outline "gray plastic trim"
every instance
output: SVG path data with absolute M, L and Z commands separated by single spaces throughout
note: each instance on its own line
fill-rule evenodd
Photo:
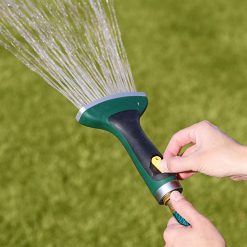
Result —
M 165 184 L 159 188 L 156 192 L 155 197 L 159 203 L 159 204 L 163 204 L 162 200 L 163 198 L 166 194 L 175 190 L 179 190 L 180 192 L 182 191 L 182 187 L 180 183 L 178 182 L 180 181 L 174 180 L 172 181 L 171 181 Z
M 111 100 L 117 98 L 133 96 L 141 96 L 146 97 L 146 94 L 143 92 L 130 92 L 126 93 L 121 93 L 115 94 L 108 96 L 102 98 L 98 100 L 96 100 L 85 106 L 81 108 L 78 112 L 76 116 L 76 120 L 79 122 L 82 115 L 85 111 L 92 107 L 105 101 Z

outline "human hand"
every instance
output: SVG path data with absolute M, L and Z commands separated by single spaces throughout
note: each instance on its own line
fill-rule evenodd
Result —
M 247 148 L 228 136 L 215 126 L 207 121 L 203 121 L 193 125 L 180 131 L 173 135 L 164 153 L 164 158 L 161 163 L 161 171 L 167 173 L 171 172 L 178 173 L 179 178 L 185 179 L 191 176 L 196 172 L 200 172 L 211 176 L 222 177 L 230 177 L 235 180 L 240 180 L 247 179 Z M 178 156 L 180 150 L 187 144 L 193 144 L 184 153 L 182 156 Z
M 171 202 L 175 210 L 183 217 L 190 222 L 191 226 L 186 227 L 181 225 L 176 221 L 174 217 L 170 219 L 164 232 L 164 239 L 166 243 L 165 247 L 210 247 L 225 247 L 226 245 L 224 239 L 218 231 L 209 220 L 202 215 L 187 201 L 184 198 L 178 191 L 173 191 L 170 197 Z

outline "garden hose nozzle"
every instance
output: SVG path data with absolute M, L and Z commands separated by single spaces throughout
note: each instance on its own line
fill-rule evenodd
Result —
M 77 115 L 77 120 L 83 125 L 94 128 L 102 129 L 110 132 L 117 137 L 125 148 L 143 179 L 153 195 L 155 197 L 159 204 L 164 205 L 163 198 L 169 193 L 175 190 L 182 192 L 182 188 L 176 177 L 176 174 L 161 173 L 160 168 L 160 162 L 163 157 L 161 154 L 144 133 L 140 125 L 140 119 L 146 108 L 148 103 L 146 95 L 143 93 L 125 93 L 109 96 L 93 102 L 80 110 Z

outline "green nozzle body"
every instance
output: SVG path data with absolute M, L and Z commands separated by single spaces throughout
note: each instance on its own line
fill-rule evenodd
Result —
M 147 137 L 140 126 L 140 118 L 146 109 L 148 102 L 146 95 L 143 93 L 127 93 L 125 94 L 119 94 L 104 98 L 89 105 L 88 105 L 80 110 L 77 116 L 77 120 L 83 125 L 94 128 L 102 129 L 112 133 L 117 137 L 125 148 L 143 179 L 153 195 L 161 205 L 163 203 L 162 198 L 168 193 L 174 190 L 182 191 L 182 187 L 176 179 L 176 174 L 162 174 L 153 166 L 151 161 L 154 156 L 158 156 L 162 158 L 161 154 Z

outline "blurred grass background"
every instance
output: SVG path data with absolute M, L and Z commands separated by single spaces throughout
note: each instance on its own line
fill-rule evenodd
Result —
M 0 48 L 0 238 L 0 246 L 36 247 L 71 246 L 121 246 L 125 247 L 140 246 L 163 246 L 162 234 L 170 215 L 165 208 L 157 205 L 132 165 L 130 159 L 115 138 L 109 134 L 80 126 L 74 119 L 77 110 L 63 97 L 46 85 L 41 78 L 27 69 L 8 53 Z M 200 120 L 207 119 L 220 127 L 227 133 L 241 142 L 247 144 L 247 109 L 246 105 L 247 91 L 247 5 L 247 1 L 221 0 L 212 1 L 190 0 L 185 2 L 170 0 L 123 0 L 116 0 L 116 8 L 124 42 L 139 91 L 144 91 L 149 95 L 150 105 L 142 120 L 144 128 L 162 152 L 173 133 Z M 183 182 L 185 196 L 193 203 L 196 208 L 210 219 L 223 234 L 229 246 L 246 246 L 247 208 L 246 192 L 247 184 L 243 182 L 233 182 L 228 179 L 216 179 L 196 174 L 192 179 Z

